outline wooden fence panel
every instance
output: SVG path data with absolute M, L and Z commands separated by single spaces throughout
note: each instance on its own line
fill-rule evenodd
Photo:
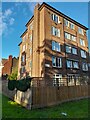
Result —
M 33 95 L 32 103 L 33 101 L 32 108 L 40 107 L 49 106 L 61 103 L 62 102 L 68 101 L 70 100 L 79 99 L 83 97 L 88 97 L 88 86 L 86 85 L 79 85 L 77 86 L 67 86 L 53 87 L 49 86 L 41 87 L 33 87 L 32 90 L 33 92 L 31 93 L 33 94 L 32 97 Z M 89 87 L 90 89 L 90 86 Z

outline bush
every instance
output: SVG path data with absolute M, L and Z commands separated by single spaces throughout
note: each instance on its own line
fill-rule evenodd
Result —
M 16 85 L 16 80 L 9 80 L 8 83 L 8 89 L 12 91 L 15 89 Z
M 16 88 L 18 90 L 22 91 L 23 92 L 27 91 L 28 88 L 30 88 L 30 83 L 29 79 L 23 79 L 21 80 L 9 80 L 8 83 L 8 89 L 10 90 L 14 90 Z
M 30 82 L 28 80 L 24 79 L 16 81 L 16 86 L 17 90 L 19 90 L 23 92 L 27 91 L 28 88 L 30 88 Z

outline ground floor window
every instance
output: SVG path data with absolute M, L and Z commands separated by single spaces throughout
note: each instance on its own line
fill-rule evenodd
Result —
M 73 85 L 77 84 L 75 85 L 80 85 L 80 78 L 79 74 L 68 74 L 67 77 L 67 81 L 69 86 Z
M 62 81 L 62 74 L 56 74 L 52 77 L 54 77 L 53 82 L 53 86 L 60 86 Z

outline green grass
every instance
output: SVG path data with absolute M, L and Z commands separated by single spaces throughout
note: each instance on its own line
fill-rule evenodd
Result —
M 88 104 L 90 104 L 90 100 L 86 99 L 75 101 L 71 102 L 63 103 L 57 106 L 47 107 L 49 108 L 36 109 L 32 110 L 28 110 L 22 107 L 15 102 L 12 101 L 3 95 L 2 98 L 2 114 L 3 118 L 87 118 L 88 116 Z M 67 116 L 64 116 L 60 113 L 64 112 L 67 113 Z

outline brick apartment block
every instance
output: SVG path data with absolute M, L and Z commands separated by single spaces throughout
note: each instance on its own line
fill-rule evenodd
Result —
M 77 76 L 75 77 L 82 76 L 89 76 L 89 72 L 88 63 L 89 63 L 88 42 L 86 33 L 88 29 L 88 28 L 69 17 L 65 15 L 49 5 L 45 3 L 42 3 L 42 5 L 37 4 L 35 7 L 34 11 L 34 15 L 32 17 L 25 26 L 26 26 L 26 28 L 25 32 L 21 35 L 22 41 L 19 45 L 20 49 L 19 57 L 18 76 L 22 77 L 26 74 L 32 77 L 36 77 L 55 78 L 60 78 L 69 76 L 70 77 Z

